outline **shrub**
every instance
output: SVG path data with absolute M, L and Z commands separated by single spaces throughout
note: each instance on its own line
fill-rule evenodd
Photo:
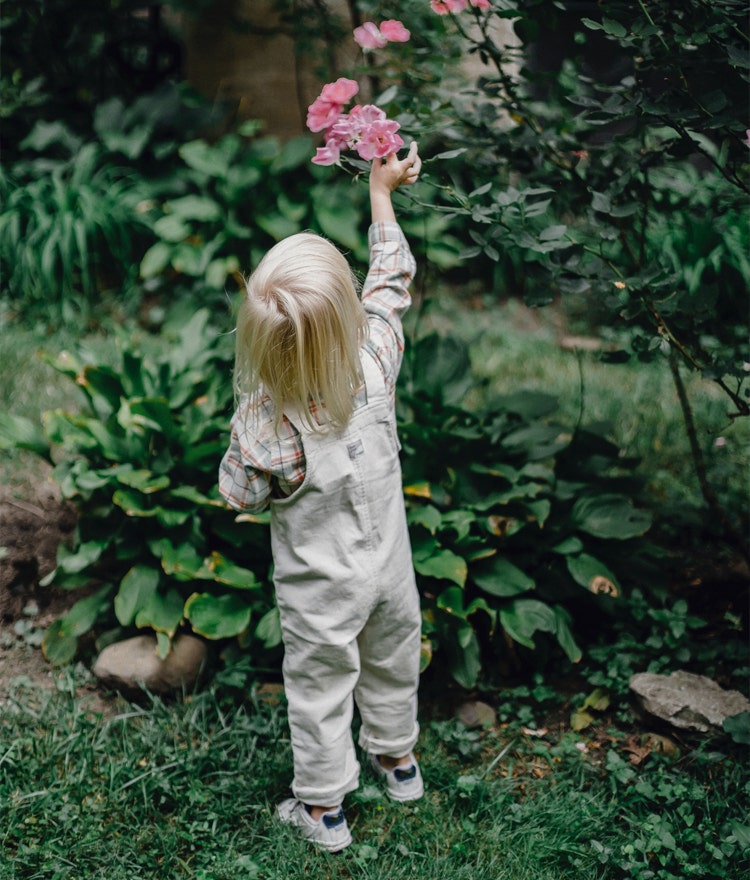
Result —
M 277 664 L 280 634 L 270 578 L 271 560 L 266 515 L 234 515 L 218 497 L 216 471 L 226 445 L 232 404 L 231 337 L 210 331 L 207 310 L 200 310 L 176 332 L 166 333 L 157 354 L 146 354 L 122 330 L 113 367 L 65 353 L 50 362 L 80 388 L 84 401 L 81 412 L 50 411 L 43 416 L 43 431 L 25 418 L 0 418 L 0 442 L 61 460 L 53 472 L 64 496 L 78 506 L 79 522 L 72 547 L 60 546 L 57 568 L 47 580 L 69 590 L 86 586 L 88 594 L 46 632 L 43 647 L 48 658 L 58 664 L 73 658 L 79 639 L 95 627 L 144 628 L 156 631 L 160 653 L 165 656 L 176 633 L 184 628 L 221 643 L 235 642 L 256 665 Z M 546 395 L 519 393 L 495 401 L 485 413 L 472 414 L 456 403 L 471 380 L 467 351 L 455 339 L 429 336 L 417 342 L 403 376 L 399 419 L 404 448 L 404 474 L 414 563 L 422 596 L 425 640 L 424 666 L 434 655 L 464 687 L 474 685 L 482 669 L 489 675 L 517 644 L 528 649 L 557 641 L 571 661 L 582 656 L 574 632 L 585 632 L 585 617 L 611 611 L 639 552 L 638 538 L 650 527 L 649 515 L 633 507 L 628 497 L 637 487 L 613 446 L 596 433 L 579 428 L 571 432 L 549 420 L 556 403 Z

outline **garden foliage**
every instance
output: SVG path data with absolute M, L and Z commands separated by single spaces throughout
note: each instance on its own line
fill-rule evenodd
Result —
M 232 337 L 210 330 L 208 310 L 201 310 L 177 330 L 165 329 L 161 351 L 148 354 L 121 332 L 114 365 L 97 363 L 82 352 L 50 358 L 51 365 L 75 383 L 83 396 L 80 410 L 45 412 L 41 429 L 28 420 L 6 416 L 0 420 L 0 444 L 21 446 L 58 462 L 53 473 L 64 497 L 74 503 L 80 513 L 73 545 L 60 547 L 57 567 L 47 581 L 65 589 L 87 588 L 87 595 L 47 631 L 42 647 L 56 664 L 73 659 L 81 636 L 110 629 L 109 639 L 135 628 L 155 630 L 163 656 L 175 635 L 186 629 L 225 645 L 232 640 L 263 667 L 277 663 L 280 632 L 273 597 L 267 514 L 237 516 L 220 500 L 216 485 L 217 464 L 228 441 L 228 422 L 232 407 Z M 422 665 L 428 666 L 434 652 L 462 685 L 473 686 L 483 668 L 490 675 L 499 663 L 517 662 L 516 651 L 556 641 L 571 661 L 581 659 L 574 618 L 611 613 L 622 589 L 635 575 L 633 556 L 645 549 L 638 539 L 650 528 L 650 515 L 634 507 L 629 499 L 638 487 L 614 446 L 594 430 L 569 430 L 553 422 L 554 398 L 520 392 L 495 401 L 486 412 L 470 413 L 458 402 L 472 381 L 466 350 L 455 340 L 430 335 L 417 343 L 404 374 L 399 417 L 414 563 L 422 597 L 425 639 Z
M 253 121 L 222 135 L 204 136 L 212 118 L 181 89 L 167 86 L 136 99 L 123 86 L 91 99 L 92 117 L 70 96 L 70 119 L 55 119 L 48 60 L 17 55 L 1 87 L 12 99 L 10 161 L 0 176 L 0 260 L 4 299 L 15 315 L 74 318 L 109 291 L 128 306 L 143 297 L 202 304 L 179 332 L 164 326 L 164 349 L 155 355 L 120 332 L 116 364 L 95 363 L 81 353 L 49 358 L 82 392 L 81 410 L 47 412 L 43 431 L 27 420 L 0 416 L 1 442 L 29 448 L 56 462 L 55 477 L 81 513 L 73 547 L 62 547 L 52 580 L 61 586 L 95 588 L 46 634 L 45 650 L 56 663 L 74 656 L 79 638 L 105 626 L 154 629 L 163 655 L 181 627 L 220 642 L 235 641 L 260 663 L 278 660 L 279 633 L 270 584 L 270 558 L 265 517 L 236 517 L 220 503 L 215 484 L 231 411 L 231 338 L 213 329 L 206 306 L 224 305 L 270 244 L 305 228 L 320 230 L 359 261 L 365 261 L 366 192 L 341 171 L 312 166 L 313 138 L 303 137 L 282 144 Z M 744 109 L 749 65 L 745 14 L 736 0 L 641 3 L 601 2 L 584 15 L 562 2 L 362 2 L 356 5 L 360 19 L 400 17 L 412 36 L 408 42 L 374 47 L 355 72 L 405 135 L 420 140 L 426 178 L 401 216 L 421 262 L 489 283 L 499 294 L 521 294 L 534 306 L 561 295 L 596 329 L 623 345 L 612 357 L 651 357 L 667 351 L 721 386 L 731 401 L 732 415 L 748 414 L 745 309 L 750 273 Z M 435 651 L 467 686 L 505 655 L 555 642 L 575 661 L 588 613 L 613 609 L 627 580 L 643 576 L 636 564 L 650 517 L 634 507 L 630 465 L 597 429 L 556 425 L 554 399 L 518 391 L 471 412 L 461 403 L 471 380 L 466 353 L 454 339 L 414 339 L 402 382 L 399 418 L 409 519 L 425 621 L 425 664 Z M 20 17 L 0 20 L 4 33 L 45 24 L 31 6 Z M 101 55 L 100 19 L 88 3 L 90 31 L 87 57 Z M 550 32 L 566 43 L 557 61 L 551 56 Z M 499 25 L 510 22 L 517 41 L 501 41 Z M 481 62 L 467 74 L 466 57 Z

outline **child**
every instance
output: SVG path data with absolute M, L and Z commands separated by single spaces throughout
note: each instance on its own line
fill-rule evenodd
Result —
M 294 763 L 293 795 L 278 806 L 279 819 L 298 827 L 305 838 L 333 853 L 347 847 L 352 839 L 341 805 L 346 794 L 358 787 L 359 768 L 350 731 L 355 699 L 362 719 L 359 743 L 393 800 L 410 802 L 423 796 L 423 780 L 412 750 L 418 737 L 417 711 L 421 620 L 405 515 L 394 411 L 395 386 L 405 346 L 400 317 L 411 303 L 408 288 L 416 266 L 395 217 L 390 195 L 399 185 L 415 183 L 422 165 L 414 142 L 406 158 L 374 159 L 370 175 L 370 266 L 360 302 L 352 275 L 344 257 L 327 240 L 307 232 L 291 236 L 270 249 L 250 278 L 237 321 L 235 380 L 240 402 L 232 422 L 231 444 L 220 467 L 220 490 L 230 505 L 240 510 L 260 510 L 270 504 L 274 580 L 285 650 L 283 669 Z

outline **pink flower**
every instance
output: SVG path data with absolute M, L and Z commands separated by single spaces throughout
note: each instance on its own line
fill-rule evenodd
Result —
M 365 50 L 382 48 L 389 42 L 407 42 L 411 35 L 401 22 L 397 20 L 387 20 L 382 22 L 379 28 L 372 22 L 367 22 L 354 30 L 353 35 L 358 45 Z
M 485 10 L 491 8 L 490 0 L 431 0 L 431 7 L 433 11 L 440 15 L 446 15 L 450 13 L 459 13 L 465 10 L 468 4 L 477 9 Z
M 405 27 L 401 21 L 397 20 L 386 20 L 381 23 L 380 28 L 381 35 L 391 42 L 405 42 L 409 41 L 411 35 L 409 30 Z
M 308 129 L 313 132 L 321 131 L 328 128 L 334 124 L 341 114 L 344 105 L 331 103 L 326 101 L 319 96 L 309 107 L 306 122 Z
M 344 104 L 348 102 L 359 90 L 359 84 L 355 81 L 341 76 L 336 82 L 327 84 L 322 88 L 321 97 L 330 102 Z
M 750 148 L 750 129 L 749 129 L 747 130 L 746 131 L 746 139 L 741 143 L 743 143 Z
M 311 160 L 314 164 L 323 165 L 331 165 L 335 164 L 339 161 L 340 151 L 327 143 L 326 146 L 317 148 L 316 154 Z
M 399 123 L 388 119 L 384 111 L 374 105 L 355 105 L 349 113 L 340 115 L 331 127 L 327 130 L 325 146 L 317 149 L 316 155 L 312 160 L 314 164 L 327 165 L 338 163 L 342 150 L 349 149 L 355 151 L 361 158 L 369 161 L 377 157 L 383 157 L 393 152 L 397 152 L 403 144 L 403 139 L 397 133 L 400 127 Z
M 450 13 L 458 13 L 464 10 L 467 6 L 468 0 L 431 0 L 430 4 L 433 11 L 440 15 L 446 15 Z
M 306 123 L 309 130 L 315 132 L 324 130 L 332 126 L 343 112 L 343 107 L 358 91 L 359 87 L 356 81 L 347 79 L 342 77 L 333 83 L 326 84 L 323 88 L 319 97 L 309 106 Z
M 403 140 L 397 133 L 400 126 L 397 122 L 385 119 L 371 123 L 362 129 L 359 142 L 355 147 L 358 154 L 362 159 L 371 160 L 377 157 L 384 157 L 398 150 L 403 144 Z
M 387 45 L 388 40 L 386 36 L 382 34 L 380 29 L 372 22 L 367 22 L 353 30 L 353 36 L 356 43 L 365 50 L 382 48 Z

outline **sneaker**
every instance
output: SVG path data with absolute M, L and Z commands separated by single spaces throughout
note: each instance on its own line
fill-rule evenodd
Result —
M 341 807 L 323 814 L 318 821 L 313 820 L 305 804 L 294 798 L 289 798 L 281 802 L 277 808 L 277 814 L 281 821 L 294 826 L 299 829 L 302 836 L 319 847 L 333 853 L 339 852 L 352 843 L 352 838 L 345 816 Z
M 413 754 L 409 753 L 410 764 L 400 766 L 388 771 L 380 762 L 375 754 L 369 754 L 370 763 L 377 777 L 385 779 L 388 794 L 394 800 L 400 802 L 406 802 L 420 799 L 424 793 L 424 785 L 419 766 Z

